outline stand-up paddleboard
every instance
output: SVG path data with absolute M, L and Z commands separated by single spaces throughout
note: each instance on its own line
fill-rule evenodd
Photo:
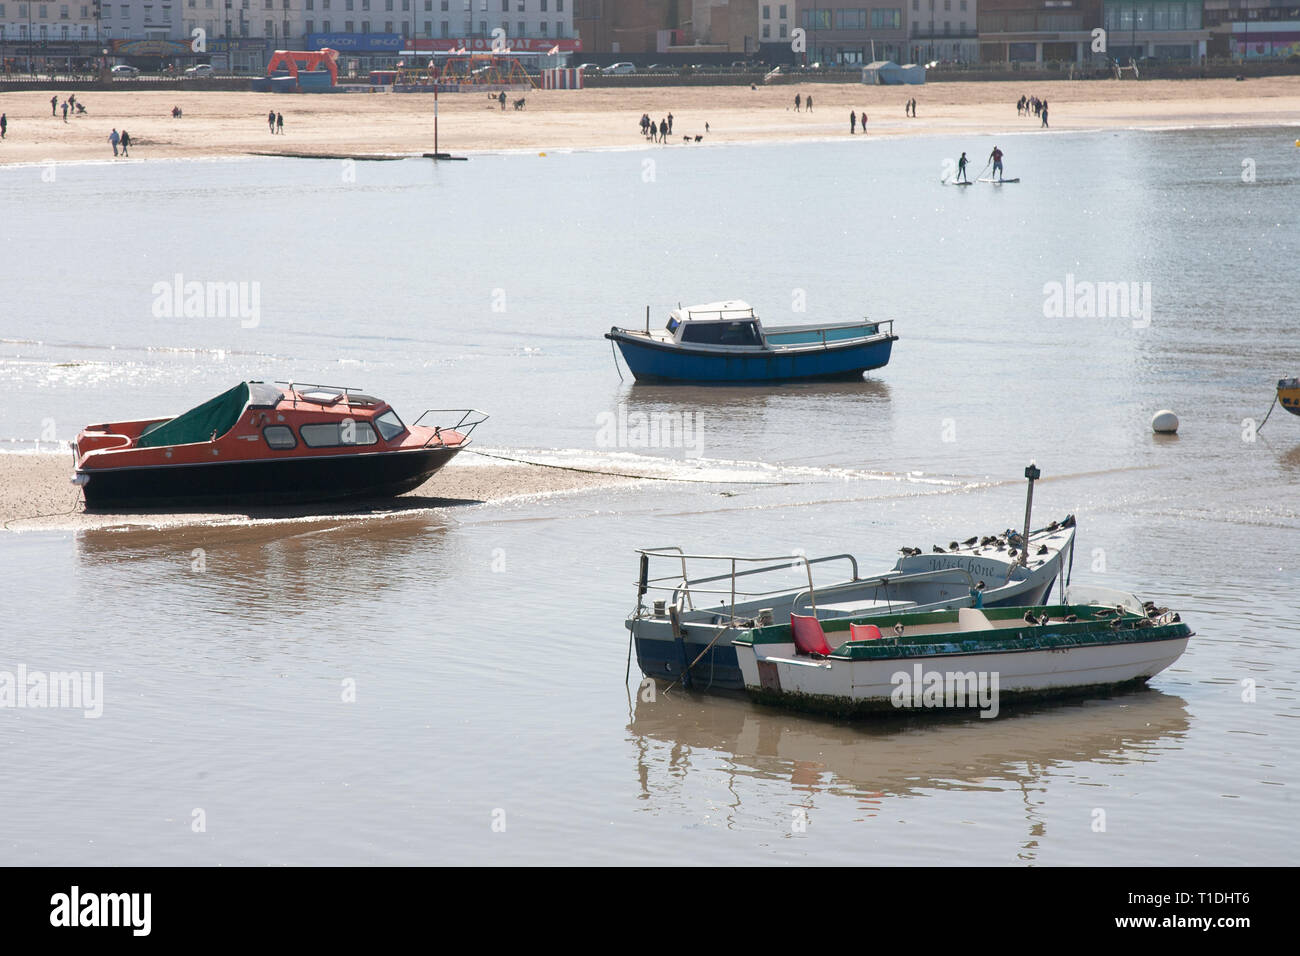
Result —
M 975 183 L 968 181 L 953 181 L 951 182 L 946 182 L 945 185 L 965 186 L 969 186 Z
M 1019 183 L 1021 179 L 1017 178 L 997 179 L 983 178 L 978 182 L 995 184 L 1014 183 Z

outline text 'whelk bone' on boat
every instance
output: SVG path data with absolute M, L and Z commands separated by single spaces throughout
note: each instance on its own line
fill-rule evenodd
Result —
M 886 366 L 895 340 L 892 320 L 851 322 L 818 325 L 765 327 L 750 305 L 735 299 L 673 309 L 664 329 L 651 330 L 648 307 L 645 330 L 612 328 L 604 337 L 617 344 L 635 379 L 642 382 L 751 383 L 809 380 L 854 380 L 869 370 Z
M 82 487 L 87 508 L 150 507 L 177 505 L 283 505 L 330 500 L 395 496 L 417 488 L 469 444 L 471 432 L 489 416 L 476 410 L 427 410 L 409 427 L 388 403 L 349 387 L 246 381 L 179 416 L 92 424 L 81 431 L 73 445 L 77 461 L 73 481 Z
M 795 554 L 761 557 L 718 554 L 689 554 L 678 546 L 640 549 L 637 608 L 626 621 L 643 675 L 701 688 L 741 689 L 744 685 L 731 639 L 744 628 L 787 621 L 792 614 L 827 620 L 864 620 L 885 615 L 955 609 L 1039 605 L 1047 601 L 1068 552 L 1072 564 L 1076 520 L 1072 515 L 1030 532 L 1027 546 L 1022 532 L 1009 530 L 926 552 L 907 546 L 891 570 L 865 577 L 859 574 L 857 559 L 848 553 L 817 557 Z M 815 581 L 816 570 L 847 566 L 847 576 Z M 1032 465 L 1025 471 L 1031 488 L 1039 469 Z M 1027 495 L 1025 526 L 1029 528 L 1031 497 Z M 800 581 L 797 587 L 789 586 L 792 575 Z

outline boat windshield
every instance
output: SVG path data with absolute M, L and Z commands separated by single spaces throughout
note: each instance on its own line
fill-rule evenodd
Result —
M 375 419 L 375 424 L 380 434 L 388 442 L 405 431 L 405 426 L 395 412 L 390 408 Z
M 758 346 L 762 344 L 754 321 L 738 321 L 736 322 L 717 322 L 691 323 L 683 330 L 681 341 L 686 343 L 743 346 Z

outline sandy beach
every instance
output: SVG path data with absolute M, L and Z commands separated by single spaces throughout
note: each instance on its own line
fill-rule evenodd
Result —
M 126 514 L 86 513 L 78 490 L 70 484 L 71 455 L 37 454 L 0 454 L 0 531 L 86 530 L 128 526 L 164 528 L 198 524 L 243 523 L 252 520 L 307 519 L 324 515 L 364 517 L 398 514 L 422 509 L 480 504 L 547 494 L 568 493 L 633 484 L 635 479 L 547 466 L 504 463 L 459 463 L 444 468 L 418 489 L 396 498 L 366 503 L 332 503 L 259 509 L 239 508 L 207 512 L 141 511 Z
M 1267 125 L 1300 123 L 1300 77 L 1189 80 L 1038 82 L 1027 76 L 1024 82 L 945 82 L 916 87 L 876 87 L 853 84 L 811 84 L 765 87 L 660 87 L 528 92 L 526 110 L 501 109 L 484 94 L 458 94 L 439 97 L 439 149 L 455 152 L 650 147 L 636 126 L 643 111 L 657 120 L 671 112 L 675 116 L 669 146 L 697 148 L 694 136 L 703 135 L 702 145 L 848 137 L 848 111 L 868 113 L 868 136 L 996 134 L 1041 129 L 1037 118 L 1016 116 L 1014 102 L 1024 94 L 1048 99 L 1050 128 L 1059 131 L 1128 127 Z M 246 92 L 87 92 L 78 96 L 89 112 L 66 122 L 51 115 L 48 91 L 0 93 L 0 108 L 8 117 L 8 135 L 0 145 L 0 164 L 114 159 L 108 137 L 112 128 L 132 133 L 131 161 L 269 154 L 359 155 L 417 155 L 433 148 L 433 99 L 427 94 L 280 95 Z M 265 118 L 271 108 L 285 115 L 284 135 L 270 135 Z M 794 95 L 813 96 L 814 111 L 794 112 Z M 909 96 L 918 99 L 918 118 L 905 118 L 902 104 Z M 181 119 L 170 117 L 174 105 L 184 111 Z

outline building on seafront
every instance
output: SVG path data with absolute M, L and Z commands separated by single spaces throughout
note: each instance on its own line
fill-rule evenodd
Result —
M 980 60 L 985 63 L 1041 64 L 1053 62 L 1064 63 L 1085 63 L 1092 57 L 1093 31 L 1102 26 L 1102 0 L 981 0 L 977 23 Z

